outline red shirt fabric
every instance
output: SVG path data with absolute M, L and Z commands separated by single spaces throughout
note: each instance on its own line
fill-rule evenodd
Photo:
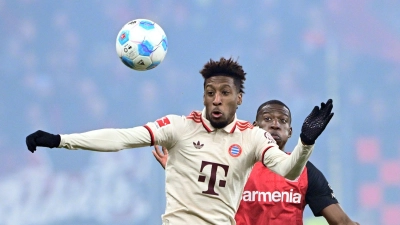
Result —
M 300 176 L 296 180 L 291 181 L 271 171 L 260 163 L 256 163 L 244 188 L 241 201 L 235 218 L 237 225 L 280 225 L 284 224 L 297 225 L 303 225 L 303 212 L 306 205 L 309 205 L 315 216 L 321 216 L 320 211 L 329 205 L 338 203 L 324 175 L 311 163 L 307 162 L 306 166 Z
M 241 202 L 235 218 L 237 225 L 254 224 L 280 224 L 294 224 L 298 225 L 303 224 L 303 211 L 305 207 L 305 197 L 308 185 L 307 172 L 307 168 L 305 168 L 299 178 L 294 181 L 290 181 L 281 176 L 274 173 L 262 165 L 262 163 L 256 163 L 251 173 L 244 189 Z

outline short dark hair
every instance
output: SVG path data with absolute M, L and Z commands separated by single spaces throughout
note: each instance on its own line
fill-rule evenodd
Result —
M 257 110 L 256 116 L 255 120 L 256 118 L 256 122 L 257 120 L 258 115 L 262 108 L 267 105 L 275 104 L 283 106 L 288 109 L 289 113 L 289 117 L 290 121 L 289 123 L 290 125 L 292 120 L 291 116 L 291 112 L 289 107 L 281 101 L 279 100 L 277 100 L 273 99 L 275 100 L 270 100 L 263 103 L 259 106 Z
M 233 58 L 226 59 L 222 56 L 219 61 L 215 61 L 211 59 L 205 64 L 203 68 L 200 72 L 204 78 L 204 82 L 203 86 L 205 87 L 205 83 L 208 78 L 218 75 L 223 75 L 234 78 L 234 83 L 239 93 L 244 93 L 244 81 L 246 80 L 245 76 L 246 74 L 243 69 L 241 65 L 235 60 L 231 59 Z

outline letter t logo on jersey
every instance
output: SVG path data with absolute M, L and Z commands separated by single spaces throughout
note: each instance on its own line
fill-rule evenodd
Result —
M 167 117 L 163 117 L 160 119 L 156 120 L 157 125 L 158 123 L 159 128 L 160 128 L 166 125 L 170 124 L 170 122 L 168 118 Z
M 226 177 L 230 166 L 217 163 L 202 161 L 200 172 L 202 172 L 205 166 L 206 167 L 207 165 L 211 165 L 211 172 L 208 184 L 208 188 L 206 191 L 202 191 L 202 193 L 213 195 L 217 195 L 218 196 L 219 194 L 215 192 L 214 188 L 217 180 L 217 173 L 218 167 L 221 167 L 224 171 L 225 177 Z M 221 180 L 223 179 L 219 180 L 218 185 L 220 187 L 225 187 L 226 183 L 226 180 Z M 206 176 L 204 175 L 200 175 L 198 179 L 199 182 L 205 182 Z

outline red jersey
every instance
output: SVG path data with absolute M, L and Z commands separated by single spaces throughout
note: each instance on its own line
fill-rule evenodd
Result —
M 237 225 L 277 225 L 288 224 L 303 225 L 303 210 L 308 203 L 315 216 L 320 216 L 320 211 L 331 204 L 338 203 L 334 196 L 333 192 L 322 173 L 313 165 L 308 161 L 300 177 L 293 181 L 288 180 L 281 176 L 274 173 L 265 167 L 260 163 L 256 163 L 245 186 L 241 201 L 235 218 Z

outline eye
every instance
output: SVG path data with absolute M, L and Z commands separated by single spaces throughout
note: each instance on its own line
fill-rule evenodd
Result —
M 228 91 L 222 91 L 222 94 L 226 96 L 227 94 L 228 96 L 230 92 Z
M 282 124 L 283 123 L 287 123 L 287 119 L 281 119 Z
M 214 92 L 212 91 L 208 91 L 205 93 L 209 96 L 213 96 L 214 94 Z
M 269 117 L 265 117 L 264 120 L 266 121 L 270 121 L 273 120 Z

